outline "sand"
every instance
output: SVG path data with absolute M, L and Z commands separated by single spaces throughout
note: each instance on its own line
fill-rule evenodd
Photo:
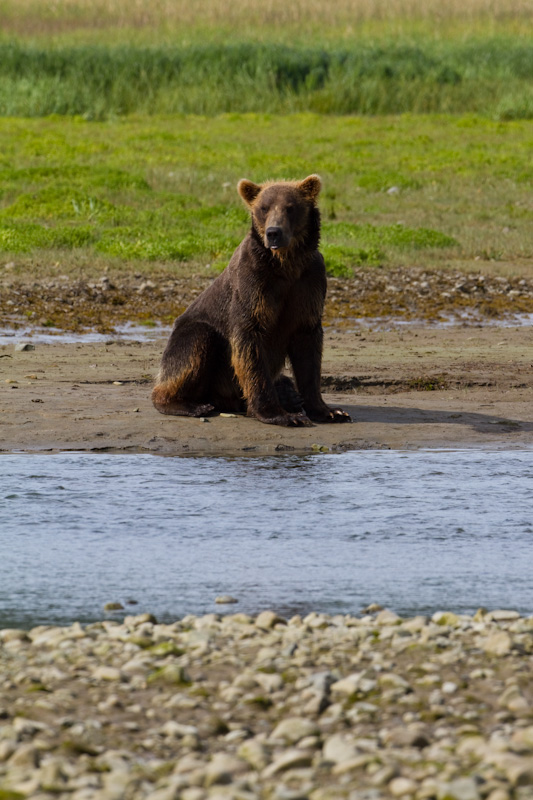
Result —
M 444 327 L 429 324 L 417 326 L 354 325 L 327 326 L 323 364 L 323 382 L 326 401 L 342 407 L 352 415 L 353 424 L 330 424 L 298 429 L 266 425 L 246 416 L 215 416 L 205 420 L 161 416 L 150 404 L 151 386 L 166 338 L 151 341 L 123 341 L 114 333 L 101 343 L 65 342 L 60 335 L 52 344 L 40 343 L 38 336 L 28 339 L 36 349 L 17 351 L 14 346 L 24 337 L 13 335 L 13 341 L 0 346 L 0 449 L 4 452 L 46 452 L 69 451 L 96 452 L 146 452 L 163 455 L 213 455 L 299 453 L 377 448 L 411 449 L 480 447 L 494 449 L 530 448 L 533 444 L 533 406 L 532 402 L 533 328 L 485 324 Z

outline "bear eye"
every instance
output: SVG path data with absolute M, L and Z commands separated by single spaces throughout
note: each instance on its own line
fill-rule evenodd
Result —
M 260 206 L 260 210 L 261 212 L 266 214 L 268 212 L 269 208 L 267 204 L 263 204 Z

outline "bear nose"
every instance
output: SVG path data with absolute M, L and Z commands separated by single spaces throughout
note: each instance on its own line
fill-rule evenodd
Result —
M 279 246 L 282 240 L 283 236 L 282 228 L 278 226 L 269 226 L 266 230 L 266 235 L 269 246 Z

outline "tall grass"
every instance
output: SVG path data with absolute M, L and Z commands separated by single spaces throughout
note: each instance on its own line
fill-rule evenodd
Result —
M 5 116 L 80 115 L 93 119 L 133 113 L 186 113 L 211 114 L 252 111 L 279 113 L 310 111 L 326 114 L 384 114 L 406 112 L 474 112 L 502 119 L 533 117 L 533 40 L 492 38 L 476 40 L 409 43 L 405 41 L 357 42 L 350 46 L 320 47 L 292 47 L 284 44 L 239 42 L 148 47 L 127 44 L 115 46 L 91 45 L 46 47 L 18 42 L 0 43 L 0 114 Z
M 463 33 L 508 31 L 530 35 L 533 16 L 533 0 L 371 0 L 290 0 L 203 0 L 199 3 L 188 0 L 47 0 L 1 0 L 2 29 L 9 35 L 24 36 L 40 36 L 69 35 L 77 31 L 94 32 L 98 35 L 109 29 L 145 32 L 150 36 L 166 32 L 189 38 L 198 34 L 226 37 L 238 31 L 241 36 L 289 41 L 312 34 L 323 40 L 330 37 L 351 37 L 367 30 L 395 33 L 406 27 L 440 35 L 461 29 Z

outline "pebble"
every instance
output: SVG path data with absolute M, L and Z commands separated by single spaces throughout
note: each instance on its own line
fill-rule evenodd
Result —
M 283 720 L 275 727 L 270 736 L 271 740 L 282 740 L 289 743 L 296 743 L 302 739 L 309 736 L 313 736 L 319 733 L 319 729 L 313 721 L 300 717 L 290 717 Z
M 162 625 L 149 613 L 93 624 L 0 630 L 0 796 L 50 800 L 265 800 L 517 800 L 530 798 L 533 787 L 533 697 L 528 679 L 533 648 L 533 618 L 516 617 L 516 611 L 478 612 L 473 618 L 441 611 L 431 618 L 402 619 L 393 612 L 376 608 L 370 616 L 356 617 L 315 613 L 287 620 L 271 609 L 253 617 L 243 614 L 190 616 Z
M 414 794 L 417 788 L 417 783 L 412 779 L 404 777 L 396 777 L 389 783 L 388 788 L 391 794 L 395 797 L 402 797 Z
M 482 648 L 487 654 L 498 656 L 504 656 L 510 653 L 512 645 L 512 641 L 510 635 L 505 631 L 498 631 L 483 639 L 480 642 Z

